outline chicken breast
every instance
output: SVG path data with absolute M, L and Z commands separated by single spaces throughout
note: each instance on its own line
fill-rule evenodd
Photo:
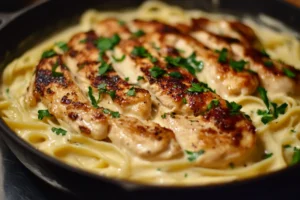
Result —
M 79 33 L 72 37 L 68 44 L 69 50 L 64 58 L 68 67 L 74 75 L 77 83 L 83 91 L 88 92 L 88 87 L 91 85 L 94 91 L 99 93 L 99 105 L 113 109 L 117 109 L 121 113 L 143 119 L 149 119 L 151 115 L 151 97 L 148 91 L 135 86 L 131 85 L 117 74 L 112 67 L 112 62 L 121 62 L 116 60 L 109 61 L 105 53 L 101 54 L 99 50 L 95 45 L 99 37 L 92 31 L 85 33 Z M 98 69 L 107 70 L 102 72 Z M 98 62 L 100 58 L 102 61 Z
M 251 28 L 238 22 L 231 22 L 221 21 L 219 22 L 201 18 L 202 19 L 194 19 L 191 26 L 189 27 L 181 28 L 190 33 L 194 37 L 211 49 L 216 49 L 220 50 L 226 48 L 233 58 L 250 63 L 245 66 L 244 70 L 250 70 L 256 72 L 259 78 L 260 84 L 270 92 L 276 94 L 282 93 L 283 95 L 300 96 L 300 71 L 291 66 L 287 65 L 282 62 L 271 59 L 269 55 L 261 50 L 264 49 L 260 46 L 256 45 L 258 40 Z M 225 33 L 220 31 L 225 27 L 227 27 Z M 231 36 L 225 38 L 224 34 Z
M 201 70 L 197 70 L 196 73 L 198 79 L 207 83 L 220 95 L 225 98 L 229 96 L 246 95 L 254 94 L 258 85 L 258 80 L 257 76 L 248 71 L 242 71 L 236 70 L 231 66 L 229 64 L 229 57 L 228 52 L 220 53 L 222 52 L 215 52 L 215 49 L 211 50 L 207 49 L 207 47 L 187 34 L 184 34 L 174 27 L 154 21 L 148 22 L 137 20 L 133 23 L 139 28 L 152 34 L 152 36 L 148 36 L 145 40 L 146 43 L 151 44 L 155 44 L 162 49 L 159 52 L 162 57 L 170 56 L 171 47 L 176 50 L 180 50 L 172 56 L 194 59 L 198 61 L 198 63 L 202 63 Z M 210 42 L 210 43 L 217 47 L 214 41 Z M 190 57 L 194 52 L 195 58 Z M 153 31 L 157 31 L 154 34 Z
M 33 90 L 27 94 L 29 99 L 41 100 L 44 105 L 48 108 L 50 113 L 57 118 L 67 123 L 75 132 L 83 134 L 97 140 L 102 140 L 108 138 L 116 145 L 129 152 L 145 159 L 154 160 L 169 159 L 181 155 L 182 151 L 176 141 L 174 134 L 171 130 L 161 127 L 159 124 L 143 122 L 133 118 L 121 115 L 117 112 L 114 112 L 105 108 L 96 108 L 92 106 L 86 97 L 75 83 L 69 70 L 63 61 L 62 56 L 55 56 L 51 58 L 42 59 L 36 69 L 33 85 L 29 87 Z
M 144 77 L 142 81 L 138 82 L 141 87 L 148 90 L 153 96 L 157 98 L 160 106 L 165 108 L 170 112 L 162 114 L 163 121 L 162 124 L 168 128 L 174 131 L 176 138 L 182 149 L 189 153 L 196 154 L 201 151 L 205 153 L 194 163 L 200 166 L 220 168 L 226 166 L 230 163 L 241 164 L 248 158 L 254 148 L 256 139 L 255 132 L 255 128 L 249 118 L 240 111 L 240 106 L 234 103 L 231 103 L 223 99 L 218 95 L 205 83 L 198 81 L 192 70 L 193 66 L 186 66 L 188 62 L 198 62 L 197 54 L 189 61 L 184 58 L 176 59 L 180 56 L 176 44 L 184 42 L 190 45 L 190 49 L 200 49 L 203 45 L 197 46 L 198 42 L 194 40 L 189 36 L 183 36 L 179 31 L 168 33 L 169 29 L 163 29 L 167 32 L 150 32 L 138 38 L 132 38 L 123 40 L 115 47 L 114 51 L 127 55 L 123 62 L 113 64 L 114 69 L 120 74 L 127 76 L 136 80 L 139 76 Z M 151 29 L 151 22 L 150 25 L 145 27 Z M 192 40 L 192 44 L 188 43 Z

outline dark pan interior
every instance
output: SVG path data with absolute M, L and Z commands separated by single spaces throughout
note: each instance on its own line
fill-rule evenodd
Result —
M 274 188 L 280 188 L 282 194 L 286 190 L 296 189 L 299 184 L 295 181 L 300 179 L 299 166 L 295 166 L 272 174 L 238 182 L 216 185 L 184 188 L 180 187 L 158 187 L 139 185 L 125 181 L 121 181 L 97 176 L 74 168 L 66 165 L 37 151 L 18 137 L 1 121 L 0 126 L 2 130 L 1 134 L 5 141 L 21 162 L 37 175 L 52 185 L 80 197 L 89 198 L 102 197 L 109 194 L 112 199 L 114 196 L 131 197 L 154 198 L 158 199 L 167 198 L 180 199 L 188 197 L 206 198 L 204 197 L 214 198 L 226 196 L 232 198 L 250 198 L 258 195 L 269 197 L 275 194 Z M 67 26 L 78 22 L 79 17 L 87 8 L 96 8 L 100 10 L 117 10 L 121 8 L 133 8 L 138 6 L 142 2 L 138 0 L 126 0 L 120 1 L 112 0 L 108 1 L 98 0 L 86 0 L 76 4 L 72 1 L 55 1 L 47 2 L 25 12 L 0 30 L 0 70 L 2 72 L 7 63 L 11 61 L 39 42 L 48 37 L 55 32 L 61 30 Z M 179 5 L 184 8 L 199 8 L 207 11 L 220 12 L 224 12 L 241 16 L 245 14 L 252 14 L 254 17 L 258 13 L 264 13 L 280 20 L 299 32 L 300 28 L 296 22 L 300 20 L 300 13 L 298 9 L 280 1 L 242 0 L 221 0 L 217 6 L 209 0 L 189 0 L 185 1 L 179 0 L 166 0 L 167 3 Z

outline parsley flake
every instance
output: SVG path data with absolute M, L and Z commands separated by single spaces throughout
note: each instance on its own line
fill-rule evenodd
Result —
M 144 77 L 142 76 L 138 76 L 137 79 L 137 81 L 144 80 Z
M 49 58 L 54 56 L 58 54 L 53 50 L 46 50 L 48 51 L 44 51 L 41 57 L 42 59 L 45 58 Z
M 129 77 L 125 77 L 124 81 L 125 80 L 127 83 L 129 81 Z
M 59 47 L 63 52 L 65 52 L 69 50 L 69 48 L 66 42 L 65 42 L 59 41 L 61 42 L 57 42 L 55 45 Z
M 286 148 L 291 148 L 291 145 L 287 144 L 282 146 L 284 147 L 282 148 L 288 149 Z
M 230 60 L 229 64 L 235 71 L 240 72 L 244 70 L 245 66 L 248 62 L 247 62 L 243 60 L 238 61 Z
M 56 133 L 56 135 L 60 135 L 65 136 L 67 132 L 67 131 L 61 128 L 52 127 L 52 129 L 51 127 L 52 132 Z
M 174 78 L 180 79 L 181 77 L 182 79 L 182 74 L 179 72 L 175 72 L 177 71 L 173 72 L 170 72 L 169 75 L 170 76 Z
M 63 73 L 59 72 L 56 72 L 56 70 L 59 66 L 59 64 L 57 61 L 52 67 L 52 76 L 55 77 L 59 77 L 63 76 Z
M 135 37 L 137 37 L 137 38 L 142 36 L 146 34 L 145 33 L 143 30 L 139 30 L 133 33 L 134 38 Z
M 44 117 L 52 117 L 52 116 L 48 110 L 38 110 L 38 118 L 39 120 L 43 120 Z
M 206 92 L 210 92 L 208 91 L 215 92 L 210 88 L 209 88 L 207 84 L 202 82 L 198 82 L 200 83 L 192 83 L 190 88 L 188 88 L 188 92 L 200 92 L 198 93 Z
M 88 95 L 92 104 L 93 107 L 98 108 L 99 108 L 98 103 L 98 102 L 94 96 L 93 95 L 93 91 L 91 86 L 89 86 L 88 89 Z
M 300 149 L 299 149 L 296 147 L 294 147 L 294 152 L 292 157 L 292 161 L 291 161 L 290 165 L 294 165 L 300 163 Z
M 273 153 L 271 153 L 265 152 L 263 156 L 263 159 L 267 159 L 273 156 Z
M 222 48 L 221 52 L 220 50 L 216 50 L 216 53 L 219 53 L 218 62 L 221 63 L 226 63 L 227 61 L 228 54 L 228 50 L 226 48 Z
M 155 66 L 153 67 L 149 70 L 150 74 L 153 78 L 158 78 L 165 74 L 166 72 L 166 71 L 159 67 Z
M 217 107 L 220 103 L 218 99 L 213 99 L 209 104 L 207 107 L 207 111 L 211 110 L 212 108 Z
M 114 118 L 119 118 L 120 117 L 120 113 L 119 112 L 115 112 L 105 108 L 104 110 L 103 108 L 103 113 L 108 114 L 109 114 Z
M 98 49 L 102 52 L 104 52 L 108 50 L 112 50 L 120 41 L 121 40 L 118 34 L 114 34 L 111 38 L 107 38 L 103 37 L 104 38 L 100 38 L 96 41 L 96 45 Z
M 165 113 L 161 115 L 162 120 L 163 119 L 166 119 L 166 113 Z
M 186 153 L 188 157 L 187 156 L 188 160 L 188 161 L 192 162 L 196 160 L 197 160 L 198 157 L 205 153 L 205 151 L 203 150 L 197 151 L 199 152 L 194 152 L 186 150 L 185 149 L 185 153 Z
M 136 94 L 135 88 L 132 87 L 128 90 L 127 95 L 128 96 L 135 96 Z
M 237 102 L 232 102 L 226 101 L 227 107 L 228 107 L 230 111 L 230 115 L 235 115 L 239 114 L 242 107 L 242 106 L 236 103 Z
M 118 20 L 118 22 L 120 26 L 124 26 L 126 23 L 126 22 L 122 20 Z
M 112 69 L 112 66 L 109 64 L 105 62 L 102 62 L 100 66 L 99 67 L 98 71 L 100 76 L 103 75 L 108 71 Z
M 121 58 L 117 58 L 113 55 L 112 57 L 115 62 L 120 62 L 125 61 L 123 60 L 127 57 L 124 55 L 123 54 Z
M 184 97 L 182 100 L 183 104 L 187 104 L 187 99 Z
M 268 67 L 272 67 L 273 66 L 273 62 L 271 61 L 264 61 L 264 65 Z
M 265 49 L 262 49 L 260 52 L 262 56 L 269 58 L 270 58 L 270 56 L 266 51 Z
M 283 71 L 286 76 L 290 78 L 295 78 L 296 76 L 296 74 L 294 72 L 287 68 L 284 68 Z
M 157 62 L 157 59 L 152 56 L 144 47 L 140 46 L 135 46 L 131 53 L 131 55 L 143 58 L 149 58 L 152 63 Z

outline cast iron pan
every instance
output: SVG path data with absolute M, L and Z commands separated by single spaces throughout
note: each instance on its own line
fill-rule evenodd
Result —
M 291 194 L 297 196 L 297 191 L 300 186 L 300 165 L 298 165 L 266 175 L 242 181 L 230 183 L 206 186 L 180 187 L 159 187 L 142 185 L 131 182 L 118 180 L 95 175 L 79 169 L 74 168 L 61 162 L 38 151 L 25 142 L 6 126 L 2 120 L 0 121 L 1 135 L 6 143 L 19 160 L 31 171 L 36 175 L 51 185 L 59 189 L 67 192 L 83 199 L 95 199 L 108 198 L 113 199 L 117 197 L 135 199 L 177 199 L 190 198 L 201 199 L 206 198 L 213 199 L 217 198 L 244 199 L 254 198 L 259 199 L 264 198 L 268 199 L 282 196 L 284 198 Z M 0 68 L 2 72 L 7 63 L 8 63 L 42 40 L 48 37 L 56 31 L 62 29 L 71 24 L 78 23 L 79 16 L 88 8 L 96 8 L 100 10 L 112 9 L 133 8 L 137 7 L 142 1 L 136 0 L 126 0 L 120 1 L 112 0 L 108 1 L 100 0 L 85 0 L 75 4 L 75 1 L 50 1 L 42 0 L 29 7 L 17 12 L 13 13 L 0 14 Z M 217 7 L 209 0 L 189 0 L 185 1 L 181 0 L 167 0 L 168 3 L 175 4 L 187 8 L 198 8 L 210 11 L 217 11 L 230 13 L 238 15 L 249 14 L 256 16 L 259 13 L 264 13 L 280 20 L 300 33 L 300 27 L 297 22 L 300 20 L 300 13 L 298 9 L 290 5 L 278 0 L 270 0 L 266 1 L 258 0 L 221 0 Z

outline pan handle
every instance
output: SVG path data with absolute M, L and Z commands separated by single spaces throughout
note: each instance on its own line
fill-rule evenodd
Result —
M 17 17 L 26 12 L 38 6 L 39 5 L 44 3 L 48 1 L 49 0 L 38 0 L 24 8 L 20 10 L 12 12 L 0 12 L 0 29 L 1 29 L 6 26 L 6 25 Z

